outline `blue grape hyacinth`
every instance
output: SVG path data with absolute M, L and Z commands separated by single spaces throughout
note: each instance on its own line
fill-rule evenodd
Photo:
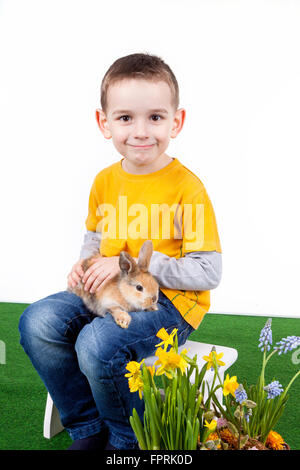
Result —
M 257 346 L 261 349 L 262 353 L 265 349 L 268 351 L 269 351 L 272 343 L 272 333 L 271 326 L 272 320 L 273 319 L 269 318 L 264 327 L 261 331 L 259 341 L 259 345 Z
M 276 343 L 278 345 L 273 348 L 278 351 L 278 355 L 284 354 L 288 351 L 290 351 L 294 349 L 300 345 L 300 337 L 298 336 L 287 336 L 286 338 L 282 338 L 282 340 Z
M 278 396 L 283 392 L 283 388 L 279 381 L 273 381 L 268 385 L 264 387 L 264 390 L 268 392 L 267 399 L 273 399 L 277 396 Z
M 236 389 L 234 393 L 235 393 L 235 397 L 237 402 L 241 404 L 246 400 L 248 399 L 247 394 L 242 384 L 239 384 L 238 388 Z

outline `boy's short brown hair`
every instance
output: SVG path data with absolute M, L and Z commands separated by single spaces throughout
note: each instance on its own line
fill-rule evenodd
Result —
M 142 79 L 157 81 L 165 81 L 170 87 L 172 95 L 172 104 L 174 107 L 175 112 L 179 105 L 179 89 L 176 77 L 170 68 L 160 57 L 146 53 L 134 53 L 118 59 L 113 63 L 104 75 L 101 85 L 101 105 L 102 109 L 106 114 L 107 110 L 107 95 L 108 87 L 114 83 L 123 79 L 129 78 Z

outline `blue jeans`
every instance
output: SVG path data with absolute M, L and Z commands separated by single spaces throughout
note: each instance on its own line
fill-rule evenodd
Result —
M 132 319 L 128 329 L 123 329 L 117 325 L 109 313 L 104 318 L 94 316 L 85 306 L 80 297 L 67 291 L 62 291 L 35 302 L 26 308 L 20 319 L 19 328 L 22 346 L 45 385 L 59 411 L 62 423 L 73 440 L 87 437 L 101 431 L 104 427 L 108 427 L 110 444 L 118 449 L 131 449 L 136 447 L 137 441 L 129 422 L 129 418 L 134 407 L 142 418 L 144 410 L 144 405 L 137 392 L 130 392 L 128 381 L 124 374 L 128 372 L 125 367 L 129 361 L 140 361 L 144 358 L 153 355 L 156 350 L 155 345 L 161 341 L 155 335 L 162 326 L 170 333 L 174 328 L 178 328 L 178 345 L 184 344 L 193 329 L 184 319 L 168 298 L 160 290 L 157 311 L 139 311 L 130 313 Z

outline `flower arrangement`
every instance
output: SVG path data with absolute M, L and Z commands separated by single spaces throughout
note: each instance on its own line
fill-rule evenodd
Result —
M 128 382 L 131 392 L 138 392 L 145 405 L 145 409 L 142 421 L 134 408 L 130 418 L 130 422 L 142 450 L 162 450 L 197 450 L 216 450 L 239 449 L 249 450 L 266 449 L 282 450 L 288 448 L 283 439 L 274 429 L 284 410 L 288 397 L 287 393 L 300 372 L 296 373 L 285 388 L 275 379 L 270 384 L 265 384 L 265 372 L 267 364 L 274 354 L 284 354 L 300 345 L 300 337 L 290 336 L 279 341 L 270 353 L 272 341 L 271 319 L 269 319 L 260 334 L 259 347 L 263 353 L 261 372 L 256 385 L 249 386 L 245 383 L 238 383 L 236 376 L 230 377 L 228 373 L 223 381 L 220 377 L 219 368 L 225 365 L 222 359 L 223 353 L 217 354 L 214 347 L 208 356 L 203 356 L 205 363 L 200 371 L 197 362 L 197 356 L 190 358 L 186 349 L 179 353 L 178 348 L 177 332 L 176 328 L 169 335 L 163 327 L 156 335 L 162 340 L 156 347 L 157 360 L 152 368 L 144 365 L 144 359 L 140 362 L 131 361 L 126 365 Z M 205 379 L 205 374 L 210 368 L 215 372 L 210 386 Z M 224 403 L 219 402 L 215 391 L 222 387 Z M 155 381 L 155 376 L 161 376 L 163 388 L 161 392 Z M 194 384 L 190 379 L 194 371 Z
M 259 440 L 263 445 L 268 444 L 269 447 L 278 450 L 282 450 L 285 448 L 283 440 L 277 433 L 271 430 L 276 426 L 284 410 L 288 398 L 287 394 L 293 382 L 299 376 L 300 371 L 297 372 L 284 389 L 278 381 L 274 380 L 268 384 L 265 383 L 265 372 L 268 361 L 277 353 L 281 354 L 296 348 L 300 343 L 300 337 L 290 336 L 279 341 L 271 353 L 267 355 L 271 348 L 272 340 L 271 320 L 269 318 L 261 332 L 259 342 L 259 347 L 263 353 L 262 366 L 260 375 L 256 385 L 238 384 L 235 377 L 229 379 L 228 374 L 224 384 L 223 393 L 225 397 L 225 407 L 222 407 L 214 396 L 214 401 L 220 413 L 228 419 L 231 423 L 231 431 L 239 440 L 238 449 L 242 445 L 246 443 L 249 438 Z M 245 435 L 241 438 L 242 432 Z M 229 399 L 229 393 L 232 399 Z
M 157 360 L 153 367 L 146 367 L 143 360 L 139 363 L 132 361 L 125 366 L 129 372 L 125 374 L 129 381 L 129 387 L 132 392 L 138 391 L 145 401 L 145 409 L 143 419 L 143 423 L 134 408 L 130 422 L 142 450 L 148 449 L 157 450 L 163 449 L 172 450 L 182 449 L 191 450 L 196 449 L 199 435 L 205 439 L 215 426 L 205 415 L 212 392 L 204 402 L 204 389 L 205 385 L 204 378 L 207 368 L 206 362 L 200 371 L 196 362 L 196 356 L 192 359 L 187 356 L 188 351 L 184 349 L 179 355 L 178 350 L 177 332 L 175 328 L 170 335 L 162 328 L 157 334 L 162 341 L 158 344 L 156 354 Z M 154 375 L 162 377 L 163 390 L 162 394 L 156 385 Z M 190 383 L 190 378 L 195 369 L 195 379 L 194 384 Z M 210 361 L 215 363 L 213 356 Z
M 163 329 L 156 334 L 163 341 L 157 345 L 156 355 L 158 359 L 155 364 L 159 366 L 157 370 L 153 367 L 147 367 L 142 363 L 130 362 L 126 367 L 129 373 L 125 375 L 129 378 L 129 387 L 132 392 L 138 390 L 143 396 L 145 404 L 144 421 L 143 426 L 135 409 L 133 409 L 133 414 L 130 418 L 131 425 L 137 437 L 141 449 L 192 449 L 196 447 L 200 424 L 198 416 L 199 407 L 202 401 L 202 395 L 196 396 L 198 382 L 193 386 L 189 386 L 189 377 L 185 372 L 189 359 L 186 355 L 186 349 L 178 355 L 176 328 L 170 335 Z M 164 387 L 164 400 L 154 381 L 155 371 L 157 376 L 161 375 Z M 169 344 L 171 348 L 167 350 Z

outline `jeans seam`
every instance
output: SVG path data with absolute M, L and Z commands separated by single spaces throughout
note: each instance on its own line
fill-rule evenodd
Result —
M 67 427 L 66 428 L 72 440 L 83 439 L 81 438 L 89 437 L 89 436 L 101 431 L 105 426 L 103 424 L 100 417 L 96 417 L 92 421 L 88 423 L 83 426 L 77 427 L 79 426 L 73 428 Z
M 121 438 L 113 432 L 110 432 L 109 442 L 114 446 L 119 445 L 121 446 L 121 449 L 125 446 L 127 449 L 123 449 L 125 450 L 129 450 L 128 449 L 128 444 L 130 445 L 129 449 L 134 448 L 138 445 L 138 442 L 136 438 L 134 439 L 136 440 L 132 441 L 125 440 Z
M 83 314 L 79 314 L 72 318 L 66 322 L 66 328 L 64 334 L 64 336 L 67 336 L 67 333 L 70 328 L 71 325 L 73 321 L 74 321 L 80 318 L 81 317 L 91 317 L 91 314 L 85 313 L 87 314 L 81 313 Z

